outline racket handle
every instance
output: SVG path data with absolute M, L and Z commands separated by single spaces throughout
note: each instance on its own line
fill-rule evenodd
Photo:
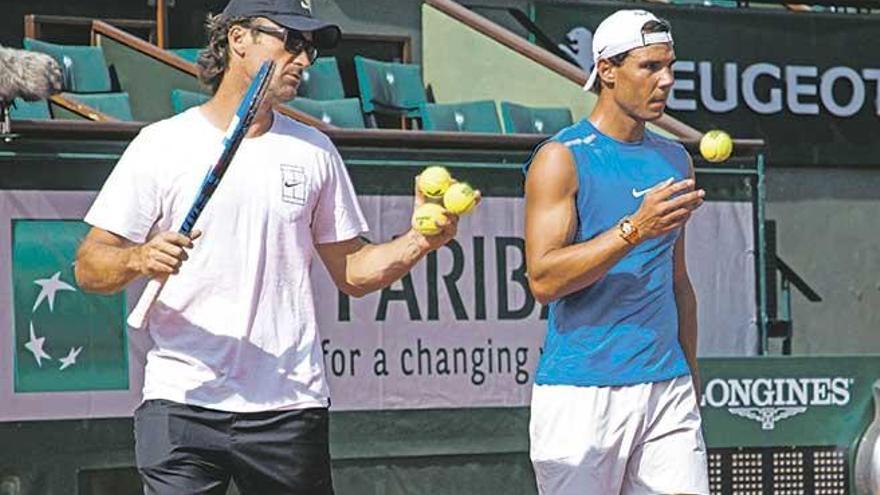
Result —
M 137 330 L 142 329 L 145 325 L 150 310 L 160 294 L 165 283 L 165 279 L 159 280 L 155 279 L 151 279 L 146 286 L 138 302 L 129 315 L 127 321 L 129 326 Z

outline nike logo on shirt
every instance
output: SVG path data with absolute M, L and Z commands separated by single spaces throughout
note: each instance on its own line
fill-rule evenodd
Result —
M 649 188 L 642 190 L 638 190 L 634 188 L 632 190 L 632 194 L 634 198 L 639 198 L 654 190 L 659 188 L 664 187 L 670 184 L 674 181 L 674 177 L 672 177 L 660 182 Z

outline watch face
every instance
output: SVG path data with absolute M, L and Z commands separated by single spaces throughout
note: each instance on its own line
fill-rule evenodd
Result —
M 634 230 L 634 227 L 631 222 L 627 221 L 626 221 L 622 223 L 621 224 L 621 229 L 623 233 L 623 234 L 627 235 L 631 234 Z

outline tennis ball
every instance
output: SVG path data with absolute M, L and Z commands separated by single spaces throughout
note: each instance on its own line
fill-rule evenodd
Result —
M 423 170 L 418 179 L 418 186 L 422 193 L 429 198 L 436 199 L 442 198 L 447 189 L 452 182 L 452 178 L 447 169 L 441 166 L 430 166 Z
M 711 130 L 704 135 L 700 142 L 700 152 L 704 159 L 710 162 L 716 163 L 725 161 L 731 156 L 733 149 L 733 142 L 729 134 L 720 130 Z
M 451 212 L 458 215 L 462 215 L 470 212 L 476 204 L 476 193 L 469 184 L 462 182 L 451 184 L 443 196 L 443 204 L 446 209 Z
M 436 235 L 441 232 L 441 228 L 439 227 L 437 222 L 443 220 L 445 213 L 444 207 L 434 203 L 425 203 L 416 208 L 413 215 L 412 222 L 413 228 L 422 234 L 428 236 Z

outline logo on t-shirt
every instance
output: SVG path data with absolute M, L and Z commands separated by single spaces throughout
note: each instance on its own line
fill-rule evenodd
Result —
M 675 178 L 671 177 L 654 185 L 646 189 L 640 191 L 635 188 L 632 189 L 632 194 L 634 198 L 639 198 L 653 191 L 667 186 L 673 182 Z
M 300 205 L 304 205 L 306 198 L 306 177 L 304 167 L 287 164 L 281 164 L 281 180 L 282 200 L 289 203 Z

